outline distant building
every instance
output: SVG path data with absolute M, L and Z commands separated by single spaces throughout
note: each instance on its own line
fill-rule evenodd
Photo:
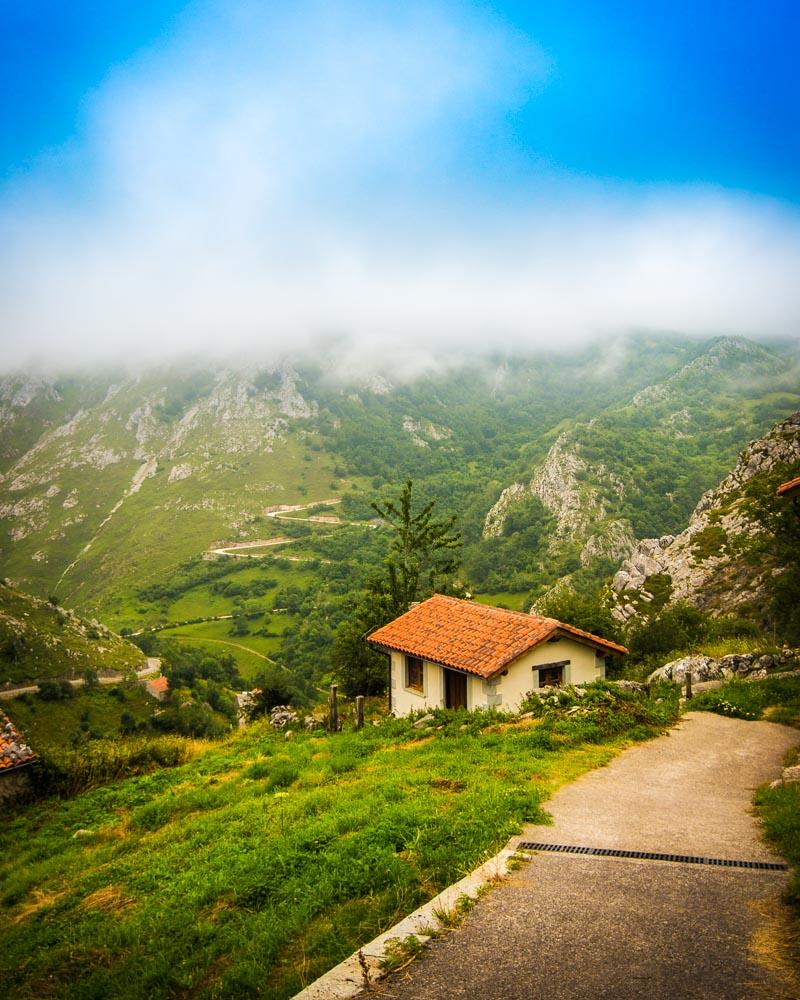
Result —
M 780 485 L 777 490 L 777 495 L 792 498 L 800 497 L 800 475 Z
M 780 485 L 777 490 L 777 495 L 791 499 L 794 511 L 800 518 L 800 475 Z
M 496 707 L 515 712 L 528 692 L 559 685 L 588 682 L 605 676 L 605 656 L 627 654 L 627 648 L 553 619 L 511 611 L 437 594 L 371 634 L 367 641 L 391 655 L 390 706 L 395 715 L 404 715 L 419 709 Z
M 167 697 L 169 686 L 167 677 L 160 676 L 147 681 L 145 686 L 148 693 L 159 701 L 163 701 Z
M 38 757 L 25 742 L 16 728 L 6 715 L 0 710 L 0 803 L 16 798 L 28 791 L 30 783 L 30 769 Z

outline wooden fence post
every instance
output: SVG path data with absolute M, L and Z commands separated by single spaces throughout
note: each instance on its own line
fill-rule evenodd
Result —
M 337 693 L 338 685 L 332 684 L 330 688 L 329 701 L 329 714 L 328 727 L 330 732 L 338 732 L 339 728 Z
M 356 697 L 356 729 L 359 730 L 364 726 L 364 702 L 365 700 L 363 694 Z
M 691 670 L 687 670 L 685 674 L 685 696 L 688 701 L 693 698 L 692 689 L 692 674 Z

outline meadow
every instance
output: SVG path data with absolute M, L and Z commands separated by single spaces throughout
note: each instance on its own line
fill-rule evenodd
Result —
M 28 695 L 2 702 L 2 708 L 34 748 L 44 745 L 61 745 L 76 744 L 89 739 L 118 738 L 123 727 L 123 715 L 138 723 L 147 722 L 159 704 L 139 683 L 104 687 L 76 689 L 72 697 L 56 701 L 45 701 L 34 695 Z
M 9 994 L 21 1000 L 37 997 L 287 997 L 492 854 L 526 821 L 546 822 L 543 803 L 556 788 L 592 767 L 604 765 L 631 740 L 647 738 L 671 723 L 677 715 L 676 688 L 668 687 L 657 697 L 609 693 L 601 683 L 581 714 L 567 715 L 567 706 L 538 707 L 536 718 L 507 718 L 491 713 L 437 712 L 429 725 L 415 729 L 411 720 L 376 719 L 361 731 L 276 733 L 263 721 L 214 745 L 195 745 L 196 756 L 187 763 L 105 786 L 69 800 L 46 799 L 0 820 L 0 866 L 3 910 L 0 972 Z

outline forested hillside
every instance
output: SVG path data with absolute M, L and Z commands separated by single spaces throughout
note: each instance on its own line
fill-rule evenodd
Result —
M 254 676 L 274 662 L 310 674 L 324 672 L 331 636 L 385 556 L 386 535 L 369 503 L 395 495 L 410 476 L 418 503 L 434 500 L 441 515 L 455 514 L 464 540 L 461 583 L 482 598 L 524 607 L 568 574 L 575 586 L 595 585 L 631 552 L 638 538 L 679 531 L 702 493 L 723 478 L 746 443 L 800 406 L 800 378 L 796 345 L 768 347 L 739 338 L 695 339 L 636 336 L 563 354 L 540 351 L 528 357 L 459 358 L 411 379 L 397 380 L 390 371 L 348 380 L 336 375 L 332 358 L 298 359 L 270 365 L 196 366 L 82 378 L 6 377 L 0 381 L 0 554 L 4 573 L 20 587 L 130 631 L 167 623 L 176 639 L 232 653 L 245 676 Z

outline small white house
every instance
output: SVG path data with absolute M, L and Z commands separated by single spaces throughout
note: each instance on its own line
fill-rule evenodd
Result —
M 585 683 L 605 676 L 605 656 L 627 654 L 625 647 L 551 618 L 509 611 L 443 595 L 436 595 L 369 635 L 368 642 L 391 657 L 390 710 L 398 717 L 417 710 L 441 707 L 469 709 L 494 706 L 507 711 L 516 711 L 529 691 L 560 685 Z

